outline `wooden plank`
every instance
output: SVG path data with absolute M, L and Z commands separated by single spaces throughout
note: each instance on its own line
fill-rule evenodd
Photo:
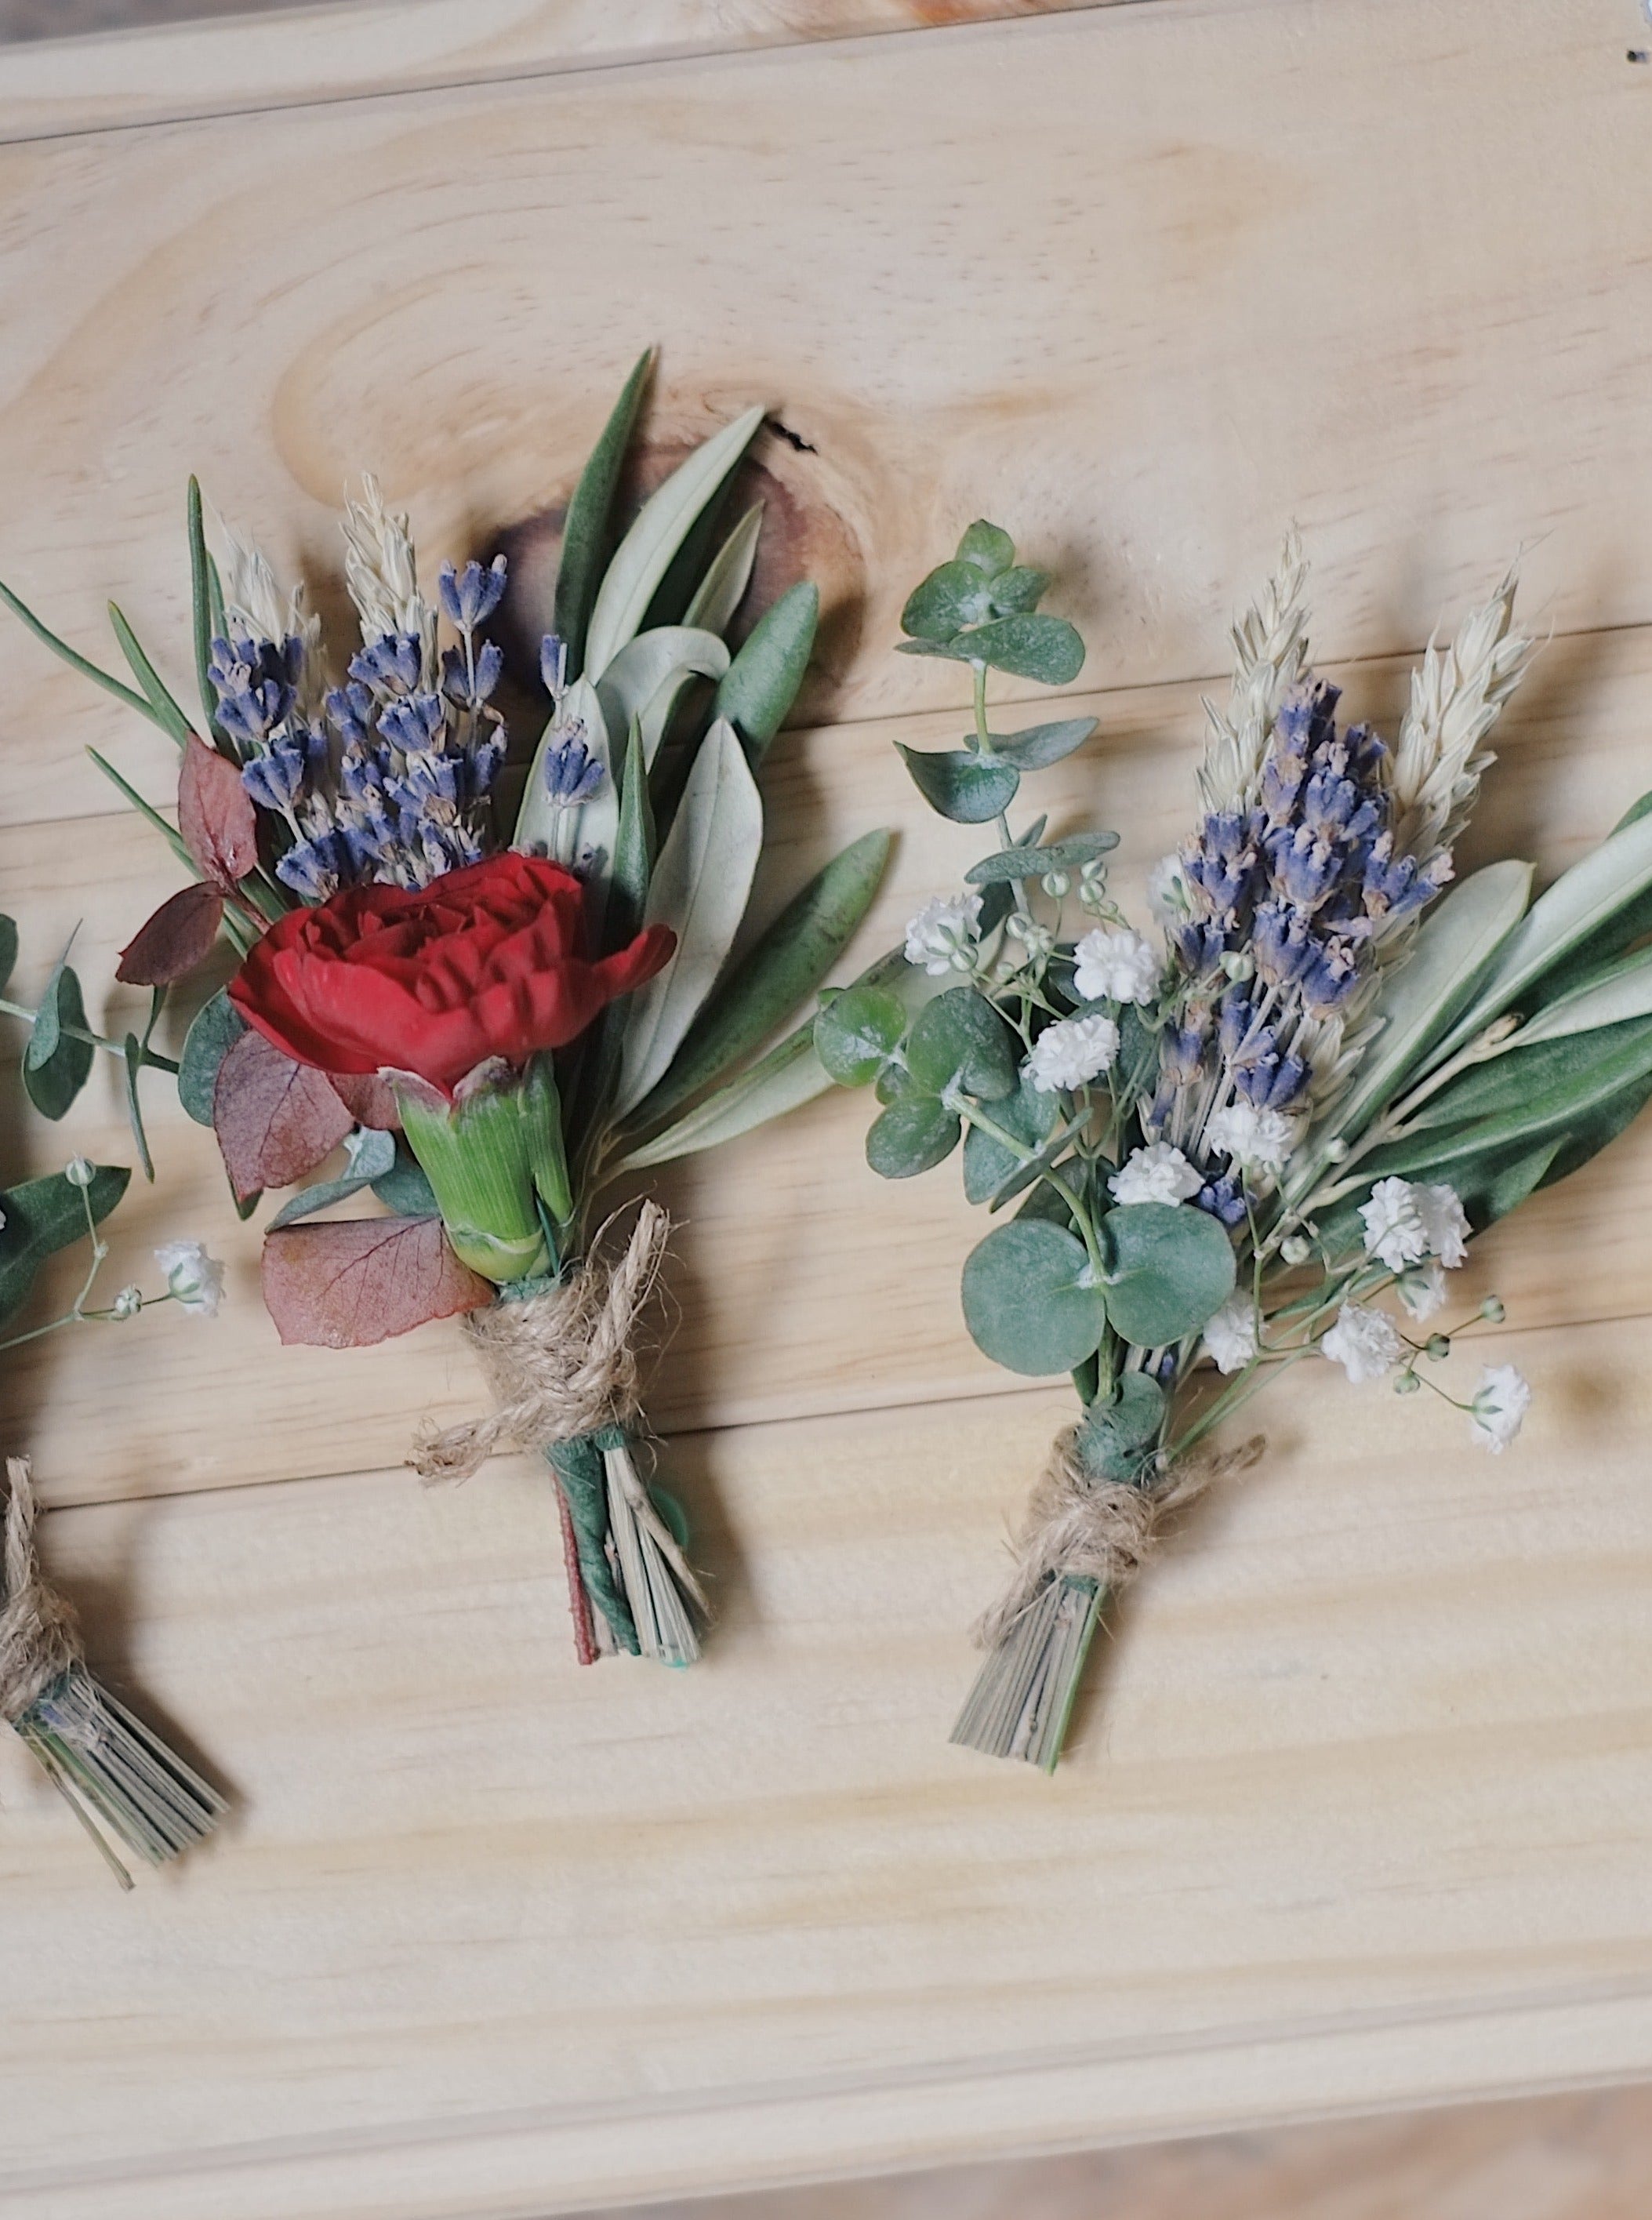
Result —
M 429 551 L 512 545 L 525 583 L 544 587 L 558 508 L 632 352 L 652 338 L 665 346 L 653 439 L 669 449 L 757 393 L 783 415 L 762 454 L 777 577 L 811 564 L 826 582 L 830 621 L 805 721 L 907 711 L 944 698 L 946 674 L 888 652 L 902 596 L 977 509 L 994 510 L 1064 575 L 1063 599 L 1090 633 L 1089 684 L 1138 683 L 1219 669 L 1219 618 L 1267 571 L 1284 521 L 1297 517 L 1320 560 L 1319 639 L 1335 658 L 1412 647 L 1516 546 L 1530 543 L 1532 590 L 1562 631 L 1652 617 L 1652 517 L 1624 459 L 1652 437 L 1643 360 L 1649 274 L 1637 227 L 1652 182 L 1643 81 L 1591 11 L 1556 0 L 1393 0 L 1380 9 L 1303 4 L 1107 8 L 1028 22 L 428 93 L 7 148 L 0 158 L 7 377 L 0 401 L 0 574 L 81 644 L 102 637 L 103 597 L 115 593 L 172 672 L 186 671 L 181 489 L 192 467 L 230 517 L 333 572 L 339 490 L 365 464 L 412 507 Z M 5 810 L 36 820 L 99 806 L 78 744 L 107 739 L 119 714 L 18 640 Z
M 1112 4 L 1116 0 L 374 0 L 149 27 L 139 31 L 0 48 L 0 142 L 41 139 L 207 115 L 254 112 L 408 90 L 523 78 L 644 61 L 712 54 Z
M 955 1167 L 910 1182 L 880 1182 L 860 1159 L 870 1098 L 837 1095 L 727 1151 L 661 1175 L 658 1190 L 681 1221 L 670 1283 L 681 1320 L 658 1372 L 650 1412 L 667 1430 L 1012 1389 L 967 1341 L 957 1305 L 957 1272 L 988 1221 L 963 1203 Z M 149 1088 L 159 1183 L 134 1194 L 113 1223 L 109 1285 L 143 1279 L 156 1241 L 192 1233 L 232 1260 L 232 1301 L 217 1322 L 156 1319 L 59 1335 L 19 1352 L 8 1369 L 5 1409 L 38 1448 L 48 1492 L 59 1502 L 371 1468 L 401 1456 L 416 1415 L 451 1421 L 474 1406 L 479 1387 L 456 1326 L 435 1326 L 371 1352 L 280 1351 L 256 1291 L 259 1229 L 235 1221 L 209 1135 L 186 1122 L 159 1080 Z M 1581 854 L 1651 782 L 1652 632 L 1566 638 L 1548 648 L 1506 723 L 1466 864 L 1499 853 L 1533 853 L 1552 872 Z M 846 970 L 900 938 L 905 919 L 931 895 L 955 882 L 983 840 L 920 808 L 892 742 L 936 746 L 956 736 L 957 719 L 942 714 L 789 737 L 764 775 L 776 845 L 759 897 L 764 914 L 841 844 L 880 820 L 902 827 L 889 883 Z M 1482 1244 L 1463 1283 L 1465 1308 L 1494 1285 L 1524 1325 L 1652 1310 L 1652 1270 L 1643 1232 L 1652 1202 L 1652 1121 L 1644 1120 L 1596 1165 L 1530 1206 Z M 1194 688 L 1169 687 L 1082 699 L 1102 720 L 1097 740 L 1030 787 L 1057 829 L 1098 818 L 1124 828 L 1113 884 L 1138 917 L 1144 873 L 1189 825 L 1203 722 Z M 159 840 L 135 818 L 98 819 L 92 826 L 26 826 L 0 832 L 0 879 L 29 934 L 22 985 L 38 984 L 72 928 L 86 977 L 108 981 L 114 953 L 178 876 Z M 112 1058 L 59 1144 L 130 1162 Z M 1349 708 L 1393 731 L 1405 695 L 1406 666 L 1394 662 L 1347 670 Z M 108 1025 L 122 1031 L 143 998 L 115 991 Z M 50 1168 L 57 1143 L 35 1124 L 32 1169 Z M 84 881 L 89 842 L 98 857 L 97 883 Z M 69 1259 L 54 1284 L 67 1295 L 74 1271 Z
M 8 2096 L 0 2208 L 37 2220 L 510 2213 L 948 2150 L 954 2155 L 1652 2069 L 1652 1886 L 1646 1868 L 1652 1514 L 1640 1448 L 1652 1411 L 1638 1323 L 1505 1337 L 1538 1389 L 1527 1439 L 1499 1460 L 1467 1452 L 1462 1418 L 1308 1366 L 1273 1406 L 1269 1459 L 1199 1514 L 1133 1598 L 1102 1655 L 1069 1762 L 1052 1782 L 987 1764 L 942 1739 L 970 1662 L 962 1629 L 1002 1570 L 1001 1531 L 1065 1406 L 1057 1394 L 752 1428 L 673 1444 L 670 1467 L 699 1508 L 725 1625 L 706 1666 L 688 1675 L 572 1664 L 543 1476 L 504 1462 L 468 1492 L 422 1493 L 402 1474 L 54 1514 L 46 1545 L 113 1657 L 244 1798 L 232 1830 L 191 1868 L 121 1899 L 11 1748 L 1 1758 L 0 1884 L 30 1917 L 9 1930 L 0 2077 Z

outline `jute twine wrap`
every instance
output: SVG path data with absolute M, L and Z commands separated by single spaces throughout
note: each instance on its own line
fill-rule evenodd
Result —
M 495 1406 L 487 1416 L 422 1438 L 409 1462 L 428 1483 L 468 1479 L 499 1448 L 533 1450 L 633 1420 L 639 1409 L 639 1323 L 663 1265 L 670 1228 L 666 1213 L 652 1201 L 643 1202 L 625 1250 L 610 1263 L 601 1256 L 602 1234 L 583 1266 L 564 1284 L 520 1301 L 499 1301 L 467 1314 L 464 1326 L 479 1357 Z
M 84 1656 L 74 1615 L 67 1604 L 43 1581 L 35 1543 L 36 1505 L 29 1463 L 25 1458 L 9 1458 L 5 1462 L 8 1484 L 3 1516 L 3 1549 L 0 1566 L 0 1718 L 15 1725 L 64 1674 L 82 1664 Z
M 1148 1486 L 1097 1479 L 1087 1471 L 1080 1456 L 1081 1420 L 1059 1435 L 1032 1498 L 1016 1552 L 1016 1571 L 1008 1589 L 974 1629 L 976 1644 L 989 1650 L 1003 1642 L 1052 1577 L 1092 1578 L 1100 1590 L 1116 1593 L 1137 1578 L 1157 1548 L 1163 1522 L 1203 1496 L 1214 1484 L 1256 1463 L 1265 1444 L 1260 1436 L 1230 1451 L 1183 1456 Z

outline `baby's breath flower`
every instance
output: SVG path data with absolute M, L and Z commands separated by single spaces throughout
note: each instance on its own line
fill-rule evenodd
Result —
M 184 1240 L 166 1244 L 154 1250 L 155 1260 L 167 1277 L 169 1294 L 187 1312 L 209 1317 L 216 1315 L 222 1299 L 225 1268 L 222 1263 L 212 1257 L 200 1242 Z
M 907 922 L 905 952 L 907 963 L 922 967 L 930 976 L 941 976 L 951 970 L 972 972 L 976 966 L 979 941 L 979 921 L 982 896 L 975 895 L 935 898 Z
M 1531 1399 L 1531 1388 L 1518 1369 L 1510 1365 L 1486 1368 L 1471 1406 L 1471 1431 L 1474 1441 L 1497 1455 L 1518 1435 Z
M 144 1306 L 140 1288 L 134 1284 L 130 1284 L 118 1290 L 111 1303 L 109 1315 L 113 1320 L 123 1321 L 135 1316 Z
M 1419 1205 L 1428 1234 L 1429 1248 L 1447 1269 L 1456 1269 L 1466 1261 L 1468 1238 L 1472 1230 L 1456 1190 L 1446 1182 L 1423 1186 L 1419 1190 Z
M 1360 1304 L 1343 1303 L 1335 1325 L 1319 1341 L 1320 1354 L 1341 1364 L 1351 1383 L 1359 1384 L 1387 1376 L 1404 1355 L 1404 1343 L 1392 1319 L 1381 1312 Z
M 1181 1150 L 1162 1141 L 1136 1150 L 1107 1182 L 1115 1201 L 1122 1205 L 1151 1202 L 1177 1206 L 1198 1194 L 1203 1183 L 1202 1175 L 1192 1166 Z
M 1250 1297 L 1237 1292 L 1206 1321 L 1203 1332 L 1203 1345 L 1220 1372 L 1228 1375 L 1243 1370 L 1256 1353 L 1258 1343 L 1256 1313 Z
M 1446 1301 L 1443 1266 L 1438 1257 L 1431 1257 L 1403 1271 L 1397 1282 L 1397 1290 L 1402 1305 L 1413 1320 L 1422 1324 L 1437 1313 Z
M 1147 1004 L 1154 999 L 1158 988 L 1163 967 L 1161 956 L 1144 937 L 1129 930 L 1097 929 L 1086 933 L 1075 945 L 1075 982 L 1078 994 L 1085 1001 L 1106 1000 L 1121 1003 Z
M 1106 1017 L 1096 1014 L 1057 1022 L 1047 1027 L 1037 1041 L 1024 1067 L 1036 1091 L 1046 1094 L 1083 1086 L 1109 1068 L 1117 1056 L 1120 1041 L 1117 1026 Z
M 1146 889 L 1149 909 L 1155 920 L 1163 924 L 1175 925 L 1185 921 L 1191 908 L 1181 854 L 1174 851 L 1161 858 L 1149 874 Z
M 1368 1252 L 1396 1273 L 1428 1255 L 1431 1244 L 1421 1207 L 1421 1191 L 1403 1178 L 1389 1177 L 1377 1182 L 1360 1211 Z
M 1258 1107 L 1250 1102 L 1239 1101 L 1213 1113 L 1206 1123 L 1205 1137 L 1207 1146 L 1227 1156 L 1241 1168 L 1272 1172 L 1282 1167 L 1296 1144 L 1298 1123 L 1276 1109 Z

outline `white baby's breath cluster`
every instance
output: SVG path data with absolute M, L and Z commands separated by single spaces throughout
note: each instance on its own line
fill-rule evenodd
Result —
M 1041 1032 L 1023 1067 L 1035 1089 L 1047 1094 L 1083 1087 L 1108 1069 L 1116 1059 L 1119 1045 L 1119 1028 L 1113 1020 L 1096 1013 L 1055 1023 Z
M 1148 940 L 1132 931 L 1096 928 L 1084 934 L 1075 948 L 1075 987 L 1084 1001 L 1107 1001 L 1121 1004 L 1150 1005 L 1156 996 L 1163 970 L 1163 958 Z
M 210 1317 L 217 1315 L 224 1293 L 225 1265 L 209 1255 L 203 1243 L 184 1238 L 163 1244 L 154 1250 L 155 1260 L 166 1277 L 168 1294 L 188 1313 Z
M 1176 1206 L 1199 1194 L 1204 1183 L 1201 1174 L 1190 1163 L 1181 1150 L 1161 1140 L 1134 1151 L 1107 1183 L 1115 1202 L 1125 1205 L 1150 1202 Z
M 979 950 L 979 922 L 983 900 L 979 894 L 935 897 L 909 920 L 906 930 L 905 953 L 907 962 L 936 977 L 957 971 L 967 976 L 976 970 Z

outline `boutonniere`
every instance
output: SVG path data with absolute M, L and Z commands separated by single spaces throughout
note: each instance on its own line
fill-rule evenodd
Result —
M 1609 1144 L 1652 1092 L 1652 795 L 1635 803 L 1604 844 L 1532 900 L 1532 866 L 1510 859 L 1456 881 L 1452 857 L 1490 763 L 1485 742 L 1525 668 L 1532 644 L 1514 619 L 1514 574 L 1413 672 L 1410 705 L 1393 742 L 1343 715 L 1338 689 L 1314 675 L 1307 644 L 1304 565 L 1294 536 L 1268 593 L 1236 628 L 1232 695 L 1212 726 L 1187 839 L 1151 870 L 1147 920 L 1125 915 L 1108 888 L 1113 832 L 1011 823 L 1025 779 L 1085 744 L 1094 720 L 1063 720 L 1004 736 L 987 714 L 988 673 L 1069 684 L 1084 656 L 1072 626 L 1037 612 L 1047 580 L 1017 563 L 1007 534 L 980 522 L 907 603 L 905 651 L 957 662 L 973 677 L 974 726 L 957 750 L 906 758 L 931 806 L 961 825 L 997 825 L 998 844 L 911 921 L 905 953 L 932 995 L 915 1019 L 881 985 L 833 997 L 816 1023 L 821 1059 L 842 1083 L 875 1085 L 882 1104 L 865 1153 L 882 1176 L 911 1177 L 958 1153 L 968 1197 L 1000 1219 L 963 1265 L 963 1314 L 981 1350 L 1018 1375 L 1071 1375 L 1080 1406 L 1034 1492 L 1006 1592 L 977 1631 L 987 1656 L 953 1739 L 1053 1769 L 1100 1612 L 1147 1562 L 1169 1515 L 1262 1449 L 1215 1446 L 1217 1432 L 1265 1382 L 1305 1360 L 1337 1363 L 1357 1388 L 1439 1395 L 1462 1410 L 1467 1438 L 1495 1453 L 1518 1433 L 1530 1389 L 1515 1367 L 1493 1363 L 1460 1386 L 1456 1331 L 1503 1313 L 1494 1297 L 1450 1327 L 1435 1325 L 1474 1236 Z
M 115 628 L 137 685 L 90 671 L 174 738 L 181 750 L 178 828 L 161 827 L 196 876 L 135 937 L 121 976 L 163 988 L 189 973 L 223 932 L 243 960 L 190 1028 L 178 1082 L 190 1113 L 215 1128 L 239 1206 L 304 1179 L 343 1144 L 344 1169 L 300 1190 L 270 1219 L 263 1250 L 263 1294 L 284 1339 L 341 1349 L 461 1313 L 492 1391 L 484 1418 L 419 1443 L 414 1462 L 428 1478 L 462 1477 L 500 1446 L 542 1451 L 554 1476 L 581 1661 L 620 1649 L 686 1665 L 708 1614 L 681 1506 L 655 1478 L 641 1401 L 639 1331 L 670 1230 L 657 1203 L 616 1208 L 615 1182 L 741 1135 L 827 1086 L 812 1050 L 812 1002 L 876 891 L 890 836 L 871 832 L 836 857 L 766 923 L 748 916 L 766 827 L 759 772 L 801 683 L 817 628 L 818 589 L 797 583 L 729 645 L 757 552 L 760 508 L 719 527 L 719 512 L 764 415 L 754 407 L 699 446 L 615 535 L 616 498 L 651 361 L 633 370 L 568 505 L 551 630 L 538 657 L 541 734 L 527 761 L 511 764 L 502 650 L 489 632 L 508 589 L 506 558 L 444 564 L 428 593 L 408 523 L 368 481 L 345 517 L 346 577 L 361 635 L 334 667 L 301 589 L 284 595 L 258 552 L 232 541 L 221 573 L 192 485 L 189 516 L 202 729 L 188 720 L 122 619 Z M 321 1217 L 329 1207 L 373 1197 L 377 1214 Z M 84 670 L 90 668 L 8 596 L 34 631 Z

